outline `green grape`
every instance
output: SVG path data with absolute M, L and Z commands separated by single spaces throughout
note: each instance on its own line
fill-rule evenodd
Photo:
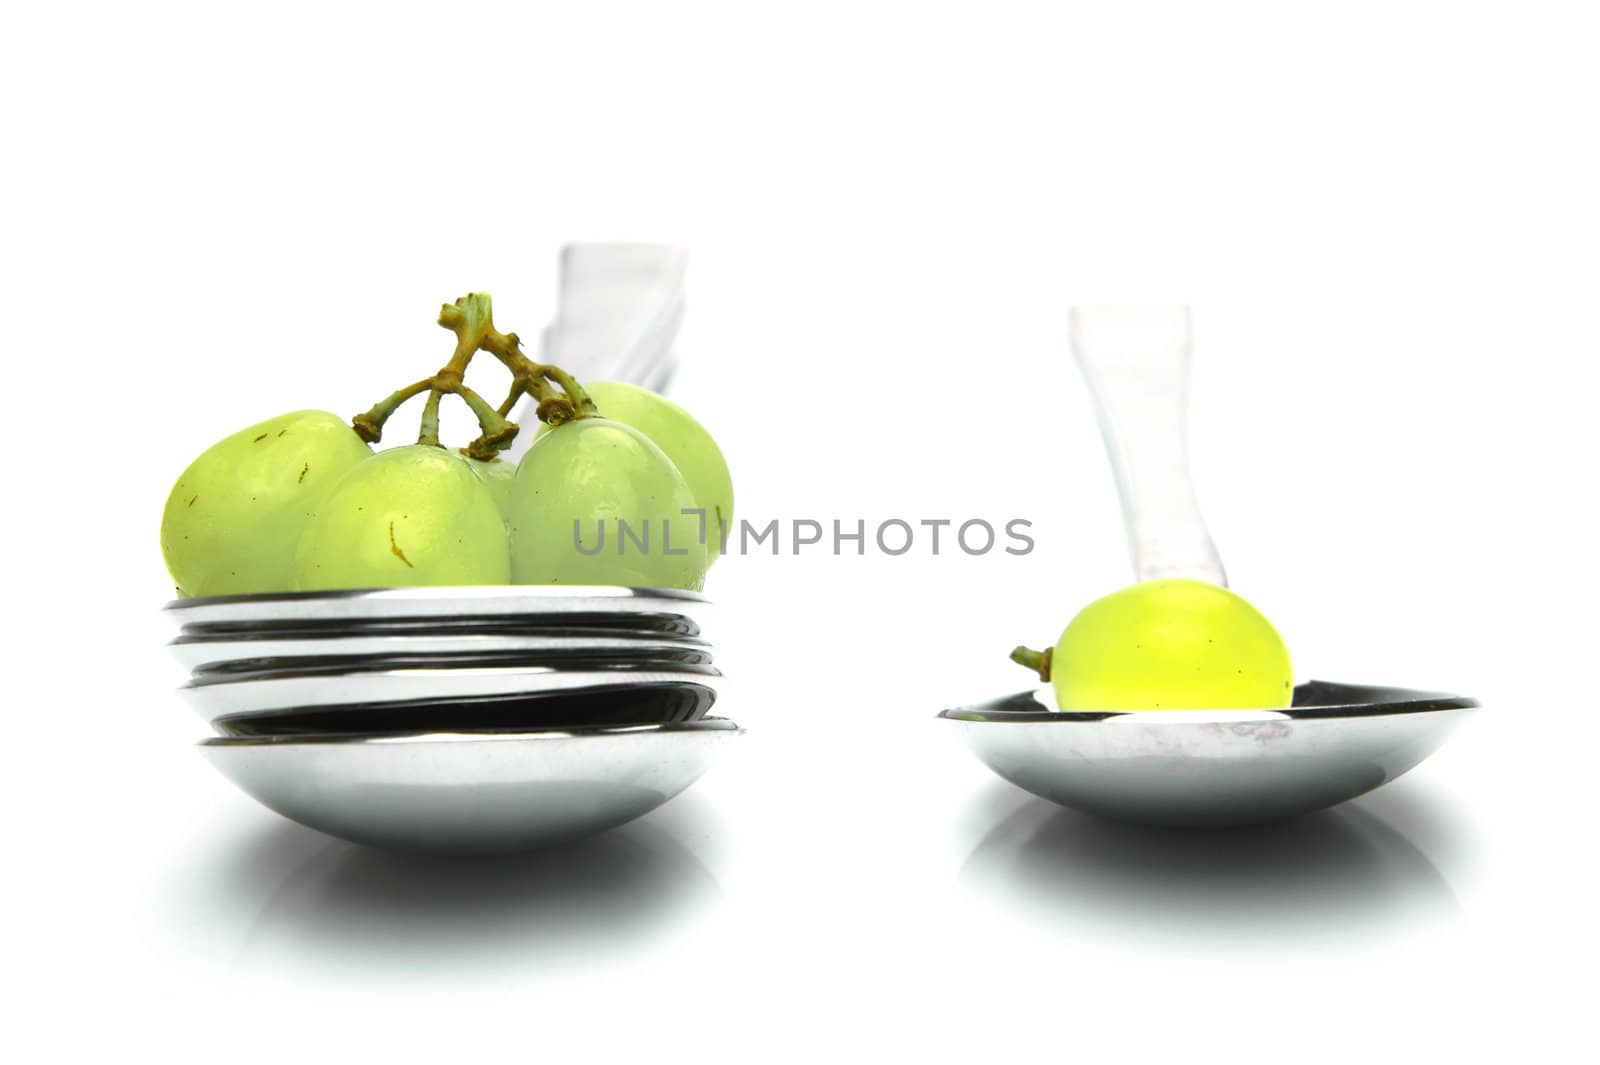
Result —
M 164 560 L 183 597 L 282 592 L 290 589 L 294 547 L 303 527 L 342 475 L 372 456 L 370 449 L 341 418 L 323 411 L 297 411 L 262 422 L 216 442 L 191 463 L 176 482 L 165 504 L 160 537 Z
M 600 381 L 583 385 L 602 416 L 638 429 L 662 450 L 680 471 L 700 509 L 704 509 L 709 565 L 722 553 L 724 536 L 733 519 L 733 490 L 726 462 L 711 435 L 685 409 L 653 392 L 628 383 Z M 541 425 L 535 437 L 550 430 L 548 426 Z
M 292 575 L 296 590 L 506 584 L 510 576 L 505 522 L 490 490 L 469 467 L 470 459 L 434 446 L 414 444 L 379 452 L 347 473 L 307 525 L 297 547 Z
M 489 490 L 502 516 L 506 517 L 509 513 L 511 490 L 517 471 L 517 464 L 497 458 L 487 462 L 474 459 L 467 459 L 469 468 Z
M 1224 588 L 1194 580 L 1166 579 L 1142 582 L 1088 604 L 1068 625 L 1053 650 L 1050 672 L 1058 706 L 1064 710 L 1278 709 L 1289 705 L 1292 695 L 1291 667 L 1284 644 L 1270 622 L 1244 599 Z
M 667 455 L 638 430 L 605 418 L 589 417 L 567 423 L 539 436 L 521 460 L 512 491 L 509 520 L 513 582 L 521 584 L 613 585 L 699 590 L 709 561 L 696 515 L 681 513 L 696 508 L 695 497 Z

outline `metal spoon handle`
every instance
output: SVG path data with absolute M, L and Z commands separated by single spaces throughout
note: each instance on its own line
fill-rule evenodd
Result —
M 560 254 L 559 305 L 554 319 L 541 334 L 539 360 L 562 367 L 581 382 L 612 379 L 659 391 L 666 386 L 678 361 L 673 345 L 683 317 L 687 249 L 675 245 L 603 242 L 566 244 Z M 526 427 L 503 456 L 515 461 L 532 443 L 536 404 L 530 396 L 520 402 L 513 419 Z
M 1226 573 L 1201 515 L 1191 480 L 1186 441 L 1191 328 L 1189 310 L 1186 306 L 1080 306 L 1071 308 L 1071 341 L 1075 358 L 1092 394 L 1101 430 L 1118 486 L 1138 580 L 1183 577 L 1226 586 Z

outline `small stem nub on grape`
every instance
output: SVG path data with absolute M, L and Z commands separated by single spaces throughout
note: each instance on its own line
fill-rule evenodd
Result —
M 553 394 L 540 401 L 536 409 L 537 416 L 543 421 L 552 426 L 562 425 L 581 416 L 568 396 L 560 394 Z
M 1053 655 L 1053 648 L 1048 648 L 1041 652 L 1033 650 L 1025 646 L 1018 646 L 1010 654 L 1011 660 L 1037 673 L 1042 681 L 1048 682 L 1051 678 L 1051 666 Z
M 398 407 L 415 395 L 432 387 L 433 379 L 429 378 L 412 384 L 393 393 L 364 413 L 356 415 L 352 420 L 352 426 L 358 436 L 370 444 L 381 441 L 383 425 Z
M 477 416 L 481 432 L 480 436 L 469 444 L 466 450 L 470 457 L 487 461 L 494 459 L 499 451 L 508 446 L 518 433 L 519 427 L 502 416 L 475 392 L 461 384 L 457 392 Z
M 374 418 L 370 411 L 357 414 L 352 420 L 352 427 L 358 436 L 367 443 L 376 443 L 380 441 L 382 436 L 382 424 Z

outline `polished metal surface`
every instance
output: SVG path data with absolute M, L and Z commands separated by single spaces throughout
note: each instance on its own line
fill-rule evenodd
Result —
M 703 718 L 717 700 L 716 690 L 699 684 L 677 682 L 663 685 L 623 684 L 564 692 L 466 699 L 447 699 L 258 711 L 224 715 L 210 721 L 215 732 L 227 736 L 310 736 L 356 732 L 369 734 L 426 732 L 529 731 L 685 722 Z
M 706 771 L 718 745 L 741 731 L 728 720 L 709 719 L 685 724 L 526 734 L 436 734 L 263 739 L 213 738 L 198 745 L 203 756 L 244 791 L 282 815 L 330 835 L 381 847 L 456 852 L 500 852 L 530 849 L 604 831 L 645 814 L 682 791 Z
M 1403 774 L 1436 750 L 1478 704 L 1466 697 L 1399 689 L 1312 682 L 1297 687 L 1294 705 L 1286 711 L 1057 712 L 1048 687 L 942 713 L 973 752 L 998 775 L 1026 790 L 1067 807 L 1119 820 L 1171 825 L 1226 826 L 1272 821 L 1331 806 L 1362 794 Z
M 453 634 L 424 629 L 413 635 L 373 635 L 330 633 L 321 636 L 286 638 L 211 638 L 180 636 L 167 645 L 179 662 L 191 670 L 213 669 L 231 664 L 241 668 L 248 664 L 276 664 L 278 669 L 295 660 L 338 660 L 428 656 L 544 658 L 554 656 L 590 659 L 605 655 L 619 662 L 654 657 L 692 655 L 709 662 L 710 644 L 696 638 L 655 635 L 597 637 L 592 636 L 473 633 Z
M 711 606 L 705 596 L 688 591 L 601 586 L 582 587 L 497 585 L 476 587 L 403 588 L 209 597 L 172 600 L 163 609 L 172 622 L 186 627 L 292 624 L 300 626 L 328 622 L 471 619 L 525 620 L 581 617 L 625 620 L 632 615 L 682 615 L 698 623 Z
M 316 639 L 334 636 L 500 635 L 547 635 L 619 637 L 699 637 L 702 630 L 698 621 L 680 613 L 650 613 L 600 614 L 421 617 L 386 620 L 296 620 L 201 624 L 183 624 L 179 630 L 180 637 L 200 640 L 221 639 Z
M 178 691 L 198 713 L 209 721 L 232 714 L 301 708 L 435 700 L 461 700 L 631 685 L 695 684 L 717 690 L 720 674 L 710 666 L 654 665 L 636 667 L 618 666 L 602 669 L 565 669 L 553 667 L 499 667 L 380 669 L 368 671 L 302 672 L 236 676 L 206 673 L 195 677 Z

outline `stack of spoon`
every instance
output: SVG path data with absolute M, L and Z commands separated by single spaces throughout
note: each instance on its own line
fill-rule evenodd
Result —
M 180 692 L 217 733 L 200 747 L 212 764 L 264 804 L 301 823 L 358 842 L 422 849 L 505 850 L 553 843 L 620 824 L 659 805 L 700 777 L 716 744 L 738 730 L 730 721 L 708 717 L 722 680 L 702 628 L 711 604 L 697 593 L 649 589 L 499 586 L 478 588 L 426 588 L 183 599 L 167 604 L 166 615 L 180 626 L 170 650 L 193 672 Z

